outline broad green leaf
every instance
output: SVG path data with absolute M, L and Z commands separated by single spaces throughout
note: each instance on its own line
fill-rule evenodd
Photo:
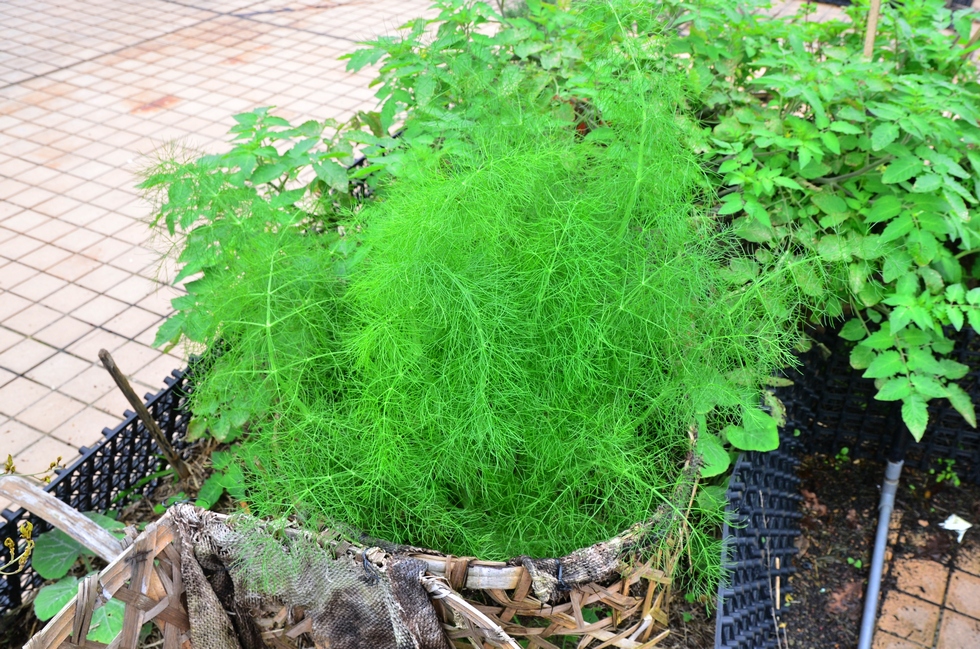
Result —
M 953 384 L 947 385 L 947 398 L 951 404 L 964 418 L 972 427 L 976 428 L 977 424 L 974 405 L 968 393 L 963 390 L 959 385 Z
M 872 149 L 876 151 L 883 149 L 896 140 L 899 134 L 899 129 L 896 124 L 889 122 L 883 122 L 873 129 L 871 136 Z
M 899 352 L 894 350 L 889 350 L 878 354 L 865 371 L 863 375 L 866 378 L 888 378 L 900 373 L 904 373 L 905 367 Z
M 980 308 L 972 307 L 966 310 L 967 320 L 972 328 L 978 333 L 980 333 Z
M 895 195 L 885 195 L 876 200 L 866 215 L 865 220 L 868 222 L 875 223 L 888 220 L 896 216 L 901 212 L 902 207 L 902 203 Z
M 927 398 L 942 398 L 948 395 L 947 388 L 940 382 L 931 376 L 919 374 L 911 374 L 911 384 L 915 392 Z
M 105 644 L 110 644 L 122 630 L 125 612 L 125 605 L 120 599 L 111 599 L 93 612 L 90 628 L 87 638 L 88 640 Z
M 882 233 L 880 239 L 881 243 L 887 243 L 908 234 L 913 228 L 915 224 L 913 219 L 910 214 L 906 213 L 891 221 Z
M 964 201 L 959 195 L 947 188 L 943 188 L 943 195 L 951 210 L 960 218 L 964 220 L 969 219 L 969 211 Z
M 849 248 L 843 237 L 835 234 L 822 236 L 818 241 L 817 246 L 817 251 L 821 258 L 831 262 L 850 259 Z
M 813 195 L 811 199 L 814 204 L 825 213 L 830 214 L 844 213 L 848 211 L 847 205 L 842 197 L 826 192 L 822 192 Z
M 735 448 L 748 451 L 769 451 L 777 449 L 779 440 L 776 422 L 771 416 L 759 409 L 753 408 L 744 408 L 742 413 L 743 421 L 741 426 L 731 426 L 726 428 L 728 440 Z
M 845 340 L 852 341 L 857 341 L 861 340 L 867 336 L 867 331 L 862 321 L 858 318 L 854 318 L 850 320 L 843 326 L 838 335 Z
M 56 529 L 43 533 L 37 537 L 32 559 L 32 565 L 39 575 L 45 579 L 59 579 L 65 576 L 79 559 L 80 554 L 84 551 L 81 545 L 62 531 Z
M 857 370 L 866 369 L 875 358 L 875 354 L 870 348 L 861 346 L 856 346 L 851 352 L 849 359 L 851 367 Z
M 46 585 L 38 591 L 33 604 L 35 614 L 39 620 L 46 621 L 52 618 L 77 595 L 78 585 L 78 579 L 72 576 L 62 578 L 52 584 Z
M 941 187 L 943 183 L 941 176 L 931 173 L 927 173 L 917 177 L 912 189 L 913 192 L 920 193 L 926 193 L 935 191 Z
M 742 211 L 744 206 L 744 202 L 740 194 L 736 193 L 732 193 L 722 198 L 722 204 L 718 211 L 718 215 L 727 215 L 736 213 Z
M 891 326 L 889 322 L 885 322 L 878 331 L 874 332 L 863 341 L 860 346 L 875 350 L 882 350 L 890 348 L 894 346 L 894 339 L 891 330 Z
M 945 311 L 950 322 L 957 331 L 961 331 L 964 323 L 964 317 L 963 312 L 959 306 L 948 304 L 945 307 Z
M 702 432 L 698 436 L 696 452 L 700 455 L 702 461 L 701 472 L 702 477 L 708 478 L 722 474 L 726 472 L 730 464 L 730 456 L 716 436 L 706 432 Z
M 928 412 L 925 400 L 917 395 L 912 395 L 903 401 L 902 410 L 901 408 L 903 420 L 916 441 L 920 441 L 922 438 L 928 423 Z
M 840 143 L 838 137 L 833 132 L 827 131 L 823 131 L 820 135 L 822 141 L 826 148 L 836 155 L 840 155 L 841 151 Z
M 279 178 L 286 170 L 288 166 L 284 163 L 275 163 L 273 164 L 266 164 L 258 166 L 248 179 L 252 184 L 263 184 Z
M 317 177 L 328 185 L 333 190 L 345 193 L 348 191 L 349 183 L 347 171 L 344 167 L 337 163 L 329 160 L 321 163 L 314 164 L 313 167 Z
M 224 493 L 225 489 L 223 483 L 224 476 L 220 473 L 214 473 L 208 477 L 202 485 L 199 491 L 195 506 L 209 509 L 216 504 Z
M 864 133 L 863 129 L 851 123 L 842 121 L 836 121 L 831 123 L 829 127 L 831 130 L 839 133 L 855 135 Z
M 904 399 L 910 396 L 912 393 L 911 385 L 908 377 L 903 376 L 889 379 L 883 384 L 881 388 L 875 396 L 875 399 L 883 401 L 895 401 Z
M 891 184 L 906 181 L 918 174 L 923 168 L 922 161 L 917 157 L 910 155 L 896 159 L 888 165 L 882 177 L 882 183 Z

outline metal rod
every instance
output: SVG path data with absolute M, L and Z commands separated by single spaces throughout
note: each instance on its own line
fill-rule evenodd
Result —
M 180 478 L 184 480 L 189 480 L 191 475 L 187 465 L 177 453 L 141 400 L 137 397 L 125 375 L 120 370 L 107 350 L 101 349 L 98 354 L 101 361 L 127 399 L 171 466 L 176 470 Z

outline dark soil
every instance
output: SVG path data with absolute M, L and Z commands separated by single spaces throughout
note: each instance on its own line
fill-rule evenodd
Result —
M 850 649 L 856 646 L 876 526 L 880 483 L 885 468 L 882 464 L 839 457 L 814 456 L 803 460 L 800 470 L 804 517 L 801 521 L 802 533 L 798 540 L 797 574 L 790 580 L 792 592 L 781 618 L 788 646 L 810 649 Z M 973 485 L 954 486 L 950 480 L 937 482 L 936 476 L 906 468 L 902 475 L 892 522 L 890 555 L 935 559 L 947 563 L 957 549 L 956 534 L 938 527 L 953 512 L 972 522 L 980 519 L 980 487 Z M 892 582 L 887 575 L 881 590 L 886 593 Z

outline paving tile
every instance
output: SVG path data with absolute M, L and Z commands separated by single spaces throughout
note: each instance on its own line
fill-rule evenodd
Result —
M 133 275 L 105 291 L 105 294 L 116 299 L 135 305 L 148 296 L 157 291 L 160 285 L 158 283 L 136 275 Z
M 0 327 L 0 352 L 1 352 L 11 347 L 15 344 L 25 339 L 23 335 L 8 329 L 4 327 Z
M 128 307 L 125 303 L 103 295 L 99 295 L 87 303 L 75 310 L 70 314 L 82 321 L 98 326 L 113 318 Z
M 7 370 L 0 368 L 0 387 L 1 387 L 9 383 L 15 379 L 17 375 Z
M 34 251 L 19 258 L 20 263 L 39 270 L 46 270 L 70 257 L 72 253 L 49 245 L 45 245 Z
M 70 232 L 54 241 L 54 244 L 60 248 L 73 252 L 80 253 L 105 239 L 105 235 L 80 227 L 76 227 Z
M 98 262 L 82 255 L 74 254 L 67 258 L 63 261 L 47 269 L 47 272 L 63 279 L 73 282 L 94 270 L 100 266 Z
M 69 316 L 64 316 L 47 327 L 34 334 L 33 338 L 59 349 L 63 349 L 94 329 L 92 325 L 80 321 Z
M 25 235 L 18 235 L 8 239 L 0 244 L 0 257 L 6 258 L 10 260 L 16 260 L 40 248 L 43 243 Z
M 98 242 L 82 251 L 81 254 L 103 263 L 106 263 L 131 248 L 131 244 L 109 237 L 102 237 Z
M 101 329 L 95 329 L 91 333 L 87 334 L 77 341 L 66 348 L 67 351 L 84 360 L 88 360 L 94 363 L 98 360 L 98 352 L 103 349 L 113 352 L 128 342 L 125 338 Z
M 16 415 L 17 420 L 43 432 L 50 432 L 76 414 L 80 412 L 85 408 L 85 404 L 60 393 L 50 391 L 46 396 Z
M 36 301 L 41 299 L 68 285 L 66 281 L 44 273 L 35 273 L 32 277 L 18 284 L 11 289 L 12 292 L 30 300 Z
M 94 365 L 90 363 L 88 368 L 61 386 L 59 391 L 84 403 L 93 403 L 111 391 L 118 389 L 109 373 L 100 365 Z
M 86 362 L 71 355 L 62 353 L 55 355 L 24 373 L 25 376 L 44 386 L 55 389 L 72 379 L 91 366 L 92 362 Z
M 31 445 L 42 439 L 43 435 L 39 432 L 13 419 L 7 419 L 0 427 L 0 460 L 5 460 L 8 454 L 16 457 L 20 453 Z M 17 466 L 17 470 L 21 472 L 25 470 L 23 466 Z
M 70 284 L 41 300 L 41 303 L 54 309 L 62 313 L 69 313 L 75 309 L 97 297 L 98 293 L 83 287 L 73 284 Z
M 88 407 L 50 432 L 52 436 L 74 447 L 92 445 L 104 428 L 111 428 L 117 425 L 121 420 L 121 416 L 107 413 L 93 407 Z
M 61 317 L 61 313 L 40 304 L 33 304 L 3 321 L 3 325 L 10 329 L 29 336 L 37 332 L 46 327 Z
M 32 305 L 30 301 L 14 294 L 9 292 L 0 293 L 0 322 Z
M 32 405 L 49 393 L 49 389 L 26 378 L 19 377 L 0 388 L 0 413 L 12 417 L 21 411 Z
M 137 303 L 137 306 L 161 315 L 166 316 L 171 315 L 174 311 L 171 300 L 184 293 L 171 286 L 155 282 L 156 289 L 145 298 Z
M 77 226 L 54 218 L 49 218 L 46 222 L 31 229 L 27 232 L 27 235 L 42 242 L 51 242 L 75 230 Z
M 897 591 L 891 591 L 887 595 L 882 607 L 878 625 L 880 629 L 910 641 L 929 646 L 933 643 L 940 616 L 940 607 Z
M 14 216 L 3 219 L 3 226 L 8 229 L 20 233 L 24 234 L 45 223 L 50 221 L 50 217 L 44 215 L 31 210 L 24 210 Z
M 95 269 L 83 277 L 79 278 L 75 283 L 79 285 L 97 292 L 105 292 L 128 278 L 132 277 L 132 274 L 117 268 L 107 265 L 97 264 Z
M 980 620 L 973 619 L 948 610 L 944 611 L 936 649 L 965 649 L 980 645 Z
M 951 609 L 980 620 L 980 577 L 959 571 L 954 571 L 950 579 L 949 589 L 946 606 Z
M 58 462 L 64 465 L 69 465 L 78 457 L 78 449 L 52 437 L 44 436 L 13 457 L 18 471 L 27 474 L 43 474 L 48 471 L 53 462 Z
M 27 338 L 9 348 L 0 354 L 0 366 L 17 374 L 22 374 L 56 353 L 57 350 L 34 340 Z
M 37 274 L 39 271 L 35 269 L 18 262 L 11 262 L 2 266 L 0 270 L 0 289 L 9 290 Z
M 161 321 L 161 316 L 146 310 L 134 306 L 121 313 L 107 322 L 103 323 L 102 327 L 107 330 L 124 336 L 128 338 L 133 338 Z
M 176 361 L 173 357 L 161 354 L 157 359 L 149 363 L 132 375 L 133 379 L 150 387 L 150 391 L 154 392 L 163 386 L 163 379 L 171 374 L 174 369 L 180 369 L 181 363 Z
M 92 406 L 104 412 L 114 415 L 120 416 L 127 410 L 131 410 L 131 407 L 126 398 L 117 388 L 107 393 L 92 403 Z M 139 397 L 139 391 L 136 385 L 132 386 Z

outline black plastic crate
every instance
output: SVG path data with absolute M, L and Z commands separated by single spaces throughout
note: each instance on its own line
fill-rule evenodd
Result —
M 791 562 L 797 551 L 794 542 L 799 533 L 800 503 L 797 450 L 796 440 L 785 435 L 780 448 L 768 453 L 750 452 L 741 454 L 735 464 L 727 493 L 728 503 L 726 510 L 728 521 L 724 527 L 724 564 L 729 578 L 719 587 L 715 646 L 719 649 L 765 649 L 778 647 L 775 602 L 777 576 L 779 580 L 780 609 L 791 590 L 788 578 L 796 571 Z
M 786 374 L 795 384 L 777 392 L 787 408 L 792 426 L 801 432 L 800 441 L 807 452 L 834 455 L 846 447 L 850 457 L 872 459 L 884 463 L 891 447 L 893 431 L 905 429 L 901 417 L 901 402 L 884 402 L 873 399 L 877 392 L 872 379 L 866 379 L 850 367 L 849 358 L 853 345 L 830 332 L 816 336 L 818 344 L 802 357 L 802 372 L 792 371 Z M 952 468 L 962 480 L 980 485 L 980 431 L 971 427 L 946 399 L 935 399 L 929 402 L 929 424 L 921 442 L 909 445 L 904 465 L 925 471 L 945 468 L 944 460 L 953 459 Z M 968 374 L 957 382 L 970 396 L 975 405 L 980 404 L 980 337 L 968 326 L 961 333 L 952 332 L 957 345 L 950 357 L 970 367 Z
M 162 470 L 166 463 L 150 434 L 133 412 L 126 411 L 122 422 L 114 428 L 102 430 L 104 438 L 92 448 L 82 448 L 80 456 L 70 466 L 60 470 L 45 490 L 77 510 L 102 512 L 121 508 L 134 499 L 150 492 L 160 484 L 159 477 L 136 486 L 148 477 Z M 179 453 L 187 451 L 184 439 L 190 415 L 186 408 L 189 385 L 189 371 L 175 371 L 163 381 L 167 386 L 154 395 L 146 395 L 146 405 L 154 419 Z M 20 605 L 26 592 L 40 587 L 45 582 L 31 567 L 19 574 L 0 577 L 0 615 Z M 31 521 L 35 536 L 52 528 L 49 524 L 22 509 L 14 511 L 8 509 L 0 513 L 0 543 L 5 538 L 20 539 L 18 528 L 23 521 Z M 18 554 L 24 550 L 24 541 L 19 541 Z

